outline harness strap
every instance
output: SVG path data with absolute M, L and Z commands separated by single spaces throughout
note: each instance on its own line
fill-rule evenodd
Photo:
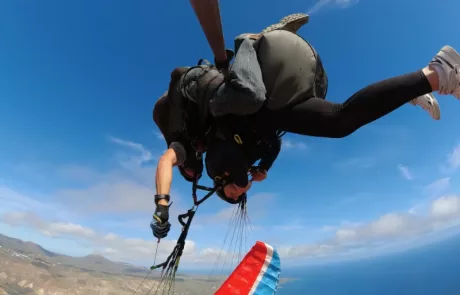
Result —
M 206 138 L 211 128 L 209 112 L 209 102 L 222 84 L 225 83 L 225 77 L 216 67 L 204 59 L 199 59 L 198 65 L 188 68 L 186 72 L 181 77 L 179 85 L 179 90 L 184 98 L 186 99 L 186 104 L 190 102 L 196 105 L 192 108 L 197 111 L 197 114 L 192 114 L 197 116 L 197 128 L 192 139 L 190 134 L 186 134 L 187 138 L 192 142 L 192 147 L 199 152 L 204 152 L 204 146 L 206 142 Z M 189 97 L 185 91 L 186 86 L 187 86 L 185 81 L 189 81 L 186 83 L 196 83 L 196 95 Z M 189 72 L 198 68 L 201 70 L 192 80 L 187 80 L 186 78 Z
M 171 254 L 168 256 L 164 262 L 157 265 L 153 265 L 150 269 L 153 270 L 158 268 L 162 268 L 163 272 L 167 268 L 174 269 L 174 274 L 177 269 L 183 251 L 190 226 L 197 209 L 199 205 L 205 201 L 214 194 L 216 190 L 220 188 L 220 185 L 211 188 L 199 185 L 198 184 L 198 177 L 195 177 L 193 182 L 192 193 L 194 202 L 194 206 L 185 213 L 178 216 L 178 221 L 183 227 L 182 231 Z M 197 189 L 208 191 L 208 193 L 202 198 L 198 200 L 197 193 Z M 185 217 L 188 220 L 184 221 Z
M 194 203 L 194 206 L 198 206 L 205 201 L 215 193 L 222 185 L 218 185 L 211 188 L 211 187 L 202 186 L 198 184 L 198 177 L 195 177 L 192 188 L 192 195 Z M 204 191 L 208 191 L 208 192 L 205 196 L 200 199 L 198 199 L 197 194 L 197 190 L 199 189 Z
M 221 85 L 225 83 L 225 79 L 223 75 L 216 69 L 211 66 L 203 71 L 205 71 L 197 80 L 198 89 L 197 94 L 197 102 L 200 114 L 199 119 L 199 133 L 201 136 L 197 139 L 204 142 L 207 135 L 210 129 L 209 118 L 209 102 L 212 98 Z

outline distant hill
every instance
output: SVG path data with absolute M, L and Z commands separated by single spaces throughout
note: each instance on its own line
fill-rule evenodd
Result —
M 32 258 L 45 260 L 50 263 L 58 264 L 88 272 L 96 272 L 118 274 L 137 275 L 141 274 L 145 275 L 148 269 L 144 267 L 139 267 L 125 263 L 112 261 L 100 255 L 89 255 L 82 257 L 73 257 L 52 252 L 45 249 L 39 245 L 32 242 L 26 242 L 19 239 L 13 238 L 0 234 L 0 246 L 28 256 Z
M 4 235 L 0 234 L 0 246 L 10 249 L 12 249 L 23 254 L 33 254 L 40 255 L 48 257 L 57 257 L 61 255 L 55 253 L 47 250 L 36 244 L 32 242 L 26 242 L 19 239 L 8 237 Z
M 144 280 L 145 275 L 148 269 L 134 266 L 126 263 L 112 261 L 100 255 L 90 255 L 83 257 L 74 257 L 63 255 L 49 251 L 34 243 L 21 241 L 21 240 L 0 235 L 0 295 L 17 295 L 21 294 L 34 295 L 131 295 L 135 293 L 140 294 L 155 293 L 160 282 L 159 278 L 160 272 L 152 272 L 151 276 Z M 175 281 L 173 290 L 167 294 L 190 295 L 202 295 L 211 294 L 216 286 L 220 285 L 221 279 L 210 280 L 200 276 L 192 277 L 178 276 Z

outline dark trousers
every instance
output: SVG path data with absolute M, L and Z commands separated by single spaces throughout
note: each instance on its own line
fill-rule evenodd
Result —
M 429 82 L 421 71 L 411 73 L 384 80 L 370 85 L 359 91 L 342 103 L 334 103 L 314 97 L 310 98 L 303 102 L 290 107 L 277 110 L 269 110 L 265 109 L 259 113 L 259 122 L 263 121 L 265 126 L 270 125 L 272 128 L 292 133 L 318 137 L 341 138 L 349 135 L 361 127 L 378 119 L 386 115 L 419 96 L 432 92 Z

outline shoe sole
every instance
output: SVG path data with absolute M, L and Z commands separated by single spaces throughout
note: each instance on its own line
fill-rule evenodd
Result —
M 433 103 L 432 112 L 430 112 L 430 114 L 434 120 L 440 120 L 440 109 L 439 104 L 436 98 L 432 95 L 431 95 Z
M 295 33 L 299 28 L 308 23 L 309 19 L 309 15 L 303 14 L 294 14 L 296 15 L 289 16 L 284 18 L 279 22 L 268 27 L 264 29 L 261 33 L 264 34 L 277 30 L 286 30 Z M 292 26 L 298 26 L 293 30 L 288 29 L 290 26 L 292 29 Z
M 440 120 L 440 108 L 439 104 L 437 100 L 432 93 L 425 95 L 428 96 L 432 99 L 429 100 L 433 102 L 432 103 L 429 107 L 425 107 L 425 105 L 423 104 L 417 104 L 412 101 L 409 103 L 415 106 L 419 106 L 423 109 L 428 112 L 431 117 L 435 120 Z

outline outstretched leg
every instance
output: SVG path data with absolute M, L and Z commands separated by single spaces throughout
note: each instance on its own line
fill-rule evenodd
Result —
M 444 46 L 427 67 L 419 71 L 392 78 L 370 85 L 359 91 L 343 103 L 334 103 L 317 98 L 311 98 L 303 103 L 282 110 L 270 111 L 270 116 L 275 128 L 285 131 L 299 134 L 322 137 L 339 138 L 347 136 L 361 127 L 382 117 L 410 101 L 430 98 L 427 94 L 436 91 L 441 94 L 450 94 L 460 98 L 460 56 L 452 47 Z

